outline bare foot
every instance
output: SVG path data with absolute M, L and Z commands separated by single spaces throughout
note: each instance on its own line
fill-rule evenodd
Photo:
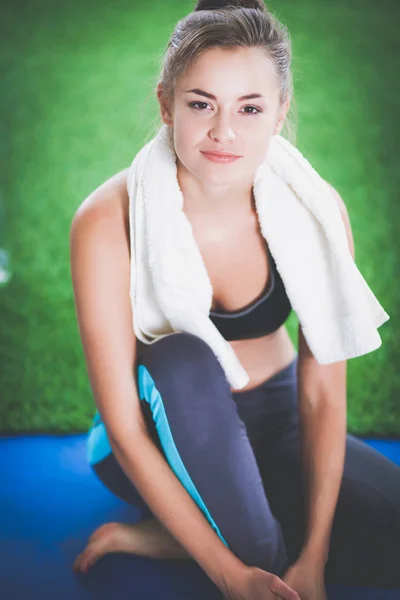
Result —
M 174 559 L 193 559 L 157 519 L 153 518 L 132 524 L 127 524 L 115 522 L 107 523 L 97 528 L 90 537 L 87 545 L 83 552 L 77 556 L 73 564 L 73 570 L 86 573 L 89 567 L 93 565 L 101 556 L 113 552 L 121 552 L 157 558 Z

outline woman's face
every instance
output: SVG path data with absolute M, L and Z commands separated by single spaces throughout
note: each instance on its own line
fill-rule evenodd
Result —
M 173 137 L 177 159 L 178 169 L 183 167 L 204 183 L 231 186 L 237 182 L 252 181 L 255 171 L 265 158 L 272 136 L 279 132 L 289 104 L 279 105 L 279 91 L 273 65 L 267 57 L 264 50 L 257 48 L 223 49 L 213 48 L 198 57 L 177 83 L 172 111 L 168 113 L 162 110 L 163 122 L 173 127 Z M 211 162 L 201 152 L 220 150 L 241 156 L 231 163 Z M 250 94 L 258 97 L 239 99 Z

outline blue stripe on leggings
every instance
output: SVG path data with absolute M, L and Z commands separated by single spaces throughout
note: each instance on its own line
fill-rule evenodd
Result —
M 90 465 L 96 464 L 112 452 L 112 449 L 109 442 L 105 426 L 100 417 L 97 419 L 97 412 L 93 423 L 97 423 L 96 425 L 92 425 L 92 427 L 89 431 L 86 444 L 86 453 L 87 459 Z
M 101 417 L 98 411 L 96 411 L 96 412 L 93 419 L 92 426 L 94 426 L 99 423 L 101 422 Z
M 229 547 L 216 525 L 185 467 L 174 442 L 161 396 L 155 385 L 155 383 L 146 367 L 139 365 L 138 370 L 138 381 L 140 397 L 149 403 L 159 438 L 169 464 L 176 475 L 190 495 L 205 515 L 211 525 L 225 545 Z

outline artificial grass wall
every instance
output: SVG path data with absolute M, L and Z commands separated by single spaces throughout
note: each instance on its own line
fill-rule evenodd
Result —
M 0 432 L 78 432 L 88 429 L 95 407 L 88 380 L 75 314 L 69 264 L 69 227 L 75 211 L 86 196 L 111 175 L 127 166 L 145 142 L 159 108 L 154 97 L 148 98 L 158 75 L 159 58 L 176 22 L 193 9 L 194 2 L 173 0 L 93 2 L 76 0 L 61 4 L 48 0 L 27 2 L 3 0 L 1 68 L 3 73 L 0 195 L 6 212 L 7 238 L 1 242 L 10 251 L 13 277 L 0 291 Z M 373 353 L 348 361 L 348 430 L 361 434 L 400 434 L 398 291 L 399 221 L 396 111 L 399 86 L 396 74 L 398 49 L 397 2 L 385 0 L 378 3 L 368 0 L 336 1 L 307 0 L 273 1 L 267 5 L 289 28 L 293 42 L 293 68 L 298 119 L 297 145 L 321 175 L 337 188 L 347 205 L 354 234 L 357 265 L 391 318 L 379 330 L 384 345 Z M 292 314 L 287 325 L 296 346 L 297 318 Z

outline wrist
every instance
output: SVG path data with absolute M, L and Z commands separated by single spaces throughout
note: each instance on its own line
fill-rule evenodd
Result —
M 325 569 L 326 564 L 328 559 L 328 551 L 323 548 L 321 548 L 310 546 L 304 546 L 297 560 L 310 566 L 319 569 Z
M 246 564 L 242 562 L 235 555 L 229 561 L 229 563 L 225 565 L 223 569 L 219 571 L 217 578 L 213 580 L 219 588 L 221 592 L 225 594 L 229 591 L 240 587 L 245 578 L 249 568 Z

